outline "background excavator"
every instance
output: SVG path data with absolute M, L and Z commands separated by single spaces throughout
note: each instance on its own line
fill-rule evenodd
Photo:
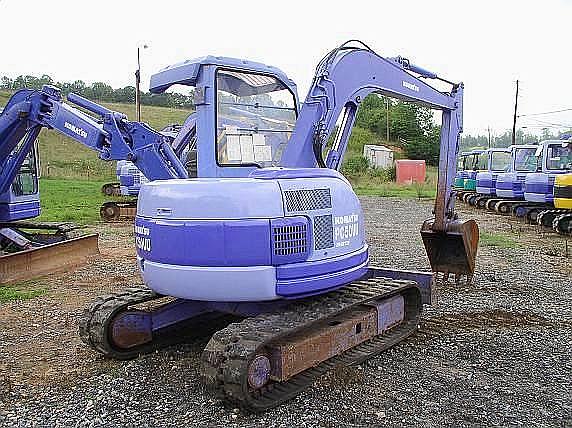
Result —
M 140 188 L 135 225 L 135 241 L 141 274 L 148 289 L 133 289 L 99 298 L 86 308 L 80 322 L 80 335 L 87 344 L 107 356 L 125 360 L 189 336 L 213 335 L 202 354 L 202 376 L 208 387 L 223 398 L 249 410 L 262 411 L 295 396 L 321 374 L 339 364 L 356 364 L 394 345 L 416 330 L 423 303 L 430 303 L 434 274 L 370 267 L 361 206 L 348 181 L 339 172 L 360 102 L 371 92 L 419 103 L 442 111 L 439 176 L 433 217 L 422 224 L 421 233 L 433 272 L 473 277 L 478 240 L 477 222 L 457 220 L 451 186 L 454 177 L 459 137 L 462 130 L 463 85 L 452 83 L 401 58 L 382 58 L 365 45 L 349 42 L 328 53 L 319 63 L 306 100 L 300 108 L 294 83 L 277 68 L 243 60 L 210 56 L 169 66 L 151 77 L 150 92 L 161 93 L 176 83 L 195 87 L 197 159 L 197 177 L 192 179 L 179 154 L 191 139 L 183 136 L 176 145 L 159 132 L 71 93 L 67 99 L 97 116 L 98 120 L 64 103 L 55 88 L 17 92 L 8 106 L 12 127 L 20 132 L 18 140 L 1 133 L 0 146 L 29 151 L 40 127 L 54 128 L 98 152 L 103 160 L 130 160 L 151 181 Z M 451 87 L 443 93 L 426 83 L 424 79 L 439 79 Z
M 498 174 L 509 170 L 511 163 L 511 152 L 510 148 L 490 148 L 479 154 L 477 168 L 478 172 L 475 177 L 476 183 L 475 194 L 467 198 L 467 203 L 481 208 L 484 207 L 487 199 L 496 196 L 496 183 Z
M 483 150 L 473 150 L 460 153 L 457 160 L 457 166 L 455 178 L 453 185 L 456 191 L 462 191 L 465 187 L 465 183 L 469 176 L 469 171 L 473 171 L 476 166 L 478 161 L 478 154 Z
M 110 201 L 104 202 L 100 208 L 100 216 L 103 221 L 133 220 L 135 218 L 137 202 L 137 197 L 142 184 L 148 182 L 147 178 L 132 162 L 125 160 L 118 160 L 116 166 L 116 172 L 117 182 L 107 183 L 102 186 L 101 191 L 105 196 L 122 196 L 127 198 L 121 201 Z M 174 142 L 182 127 L 180 124 L 171 124 L 159 131 L 164 135 L 169 138 Z M 196 163 L 196 147 L 191 150 L 184 151 L 185 158 L 183 163 L 185 163 L 190 154 L 195 153 L 195 165 Z M 193 120 L 193 115 L 191 114 L 188 120 Z M 190 170 L 194 167 L 189 166 Z
M 565 135 L 559 140 L 550 140 L 542 142 L 537 149 L 537 172 L 526 175 L 524 196 L 528 204 L 523 207 L 527 210 L 524 214 L 531 221 L 562 234 L 572 234 L 572 137 Z
M 524 180 L 527 174 L 536 168 L 536 162 L 535 153 L 538 147 L 534 145 L 513 145 L 506 149 L 488 149 L 489 152 L 496 154 L 497 158 L 501 157 L 503 161 L 500 164 L 498 169 L 491 173 L 487 171 L 482 171 L 477 174 L 477 182 L 476 195 L 466 199 L 470 203 L 478 200 L 477 206 L 480 208 L 488 207 L 488 209 L 495 210 L 502 213 L 509 213 L 513 203 L 518 203 L 524 199 Z M 508 156 L 498 151 L 508 150 Z

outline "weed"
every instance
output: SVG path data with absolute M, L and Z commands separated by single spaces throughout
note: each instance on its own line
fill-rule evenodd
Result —
M 511 237 L 503 234 L 497 233 L 494 234 L 489 232 L 481 231 L 480 236 L 479 242 L 481 246 L 488 247 L 511 248 L 516 248 L 518 245 L 517 241 Z
M 31 299 L 39 296 L 46 293 L 46 289 L 41 289 L 21 290 L 20 287 L 12 286 L 0 285 L 0 303 L 11 302 L 9 301 L 26 300 Z

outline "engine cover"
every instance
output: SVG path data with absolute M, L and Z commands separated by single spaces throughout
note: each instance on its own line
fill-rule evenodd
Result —
M 530 173 L 526 175 L 524 189 L 524 197 L 526 201 L 542 203 L 552 203 L 554 199 L 553 191 L 554 187 L 555 175 L 540 172 L 538 173 Z
M 524 184 L 527 173 L 499 173 L 497 177 L 496 186 L 496 192 L 497 196 L 503 198 L 520 199 L 524 199 Z
M 259 301 L 283 298 L 298 298 L 331 290 L 361 277 L 367 270 L 368 254 L 364 236 L 363 216 L 359 201 L 345 178 L 335 171 L 322 169 L 265 169 L 248 178 L 165 180 L 146 183 L 141 188 L 135 225 L 135 236 L 140 269 L 146 284 L 158 293 L 187 299 L 215 301 Z
M 492 195 L 492 196 L 496 195 L 496 191 L 497 173 L 489 172 L 479 172 L 476 176 L 476 192 L 480 194 L 487 195 Z

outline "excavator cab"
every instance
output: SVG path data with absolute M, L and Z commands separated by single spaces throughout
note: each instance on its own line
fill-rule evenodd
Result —
M 37 217 L 40 213 L 39 190 L 39 185 L 38 181 L 39 175 L 39 163 L 37 145 L 35 144 L 24 158 L 20 167 L 7 190 L 0 195 L 0 221 L 5 221 L 22 220 Z M 17 155 L 18 148 L 13 152 L 13 156 Z

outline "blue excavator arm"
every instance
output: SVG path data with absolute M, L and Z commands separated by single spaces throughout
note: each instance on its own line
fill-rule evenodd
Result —
M 462 131 L 463 83 L 453 84 L 450 93 L 438 91 L 420 78 L 428 78 L 448 81 L 440 78 L 434 73 L 412 64 L 403 57 L 389 58 L 381 57 L 366 46 L 357 48 L 345 44 L 326 55 L 318 64 L 312 84 L 302 108 L 289 144 L 283 156 L 284 166 L 308 167 L 317 166 L 340 169 L 360 102 L 369 94 L 373 92 L 419 104 L 442 111 L 442 118 L 438 197 L 446 200 L 440 201 L 436 214 L 439 227 L 444 228 L 446 219 L 452 217 L 454 198 L 450 198 L 451 188 L 456 168 L 456 158 L 459 136 Z M 331 135 L 335 130 L 337 124 L 339 128 L 331 146 L 326 147 Z M 337 121 L 341 115 L 342 121 Z
M 455 197 L 452 191 L 459 140 L 463 125 L 463 84 L 450 82 L 434 73 L 412 64 L 405 57 L 384 58 L 359 41 L 349 41 L 327 54 L 319 63 L 311 86 L 301 110 L 290 140 L 282 156 L 284 166 L 340 168 L 360 103 L 369 93 L 377 93 L 411 102 L 442 111 L 439 169 L 439 173 L 434 210 L 435 217 L 425 222 L 422 228 L 422 235 L 429 258 L 434 271 L 458 274 L 473 274 L 478 243 L 478 227 L 475 221 L 457 222 L 454 210 Z M 451 86 L 449 93 L 438 90 L 421 79 L 437 79 Z M 352 46 L 352 42 L 361 43 L 359 47 Z M 335 138 L 330 138 L 336 129 Z
M 97 152 L 99 157 L 104 160 L 128 160 L 134 163 L 143 174 L 151 180 L 177 178 L 187 178 L 187 171 L 175 154 L 166 137 L 143 123 L 128 121 L 125 115 L 108 109 L 73 93 L 68 95 L 68 101 L 76 105 L 75 107 L 63 101 L 60 91 L 52 86 L 46 85 L 40 90 L 21 90 L 13 95 L 0 116 L 0 194 L 8 190 L 42 128 L 52 129 L 72 139 Z M 87 110 L 89 114 L 82 112 L 77 106 Z

